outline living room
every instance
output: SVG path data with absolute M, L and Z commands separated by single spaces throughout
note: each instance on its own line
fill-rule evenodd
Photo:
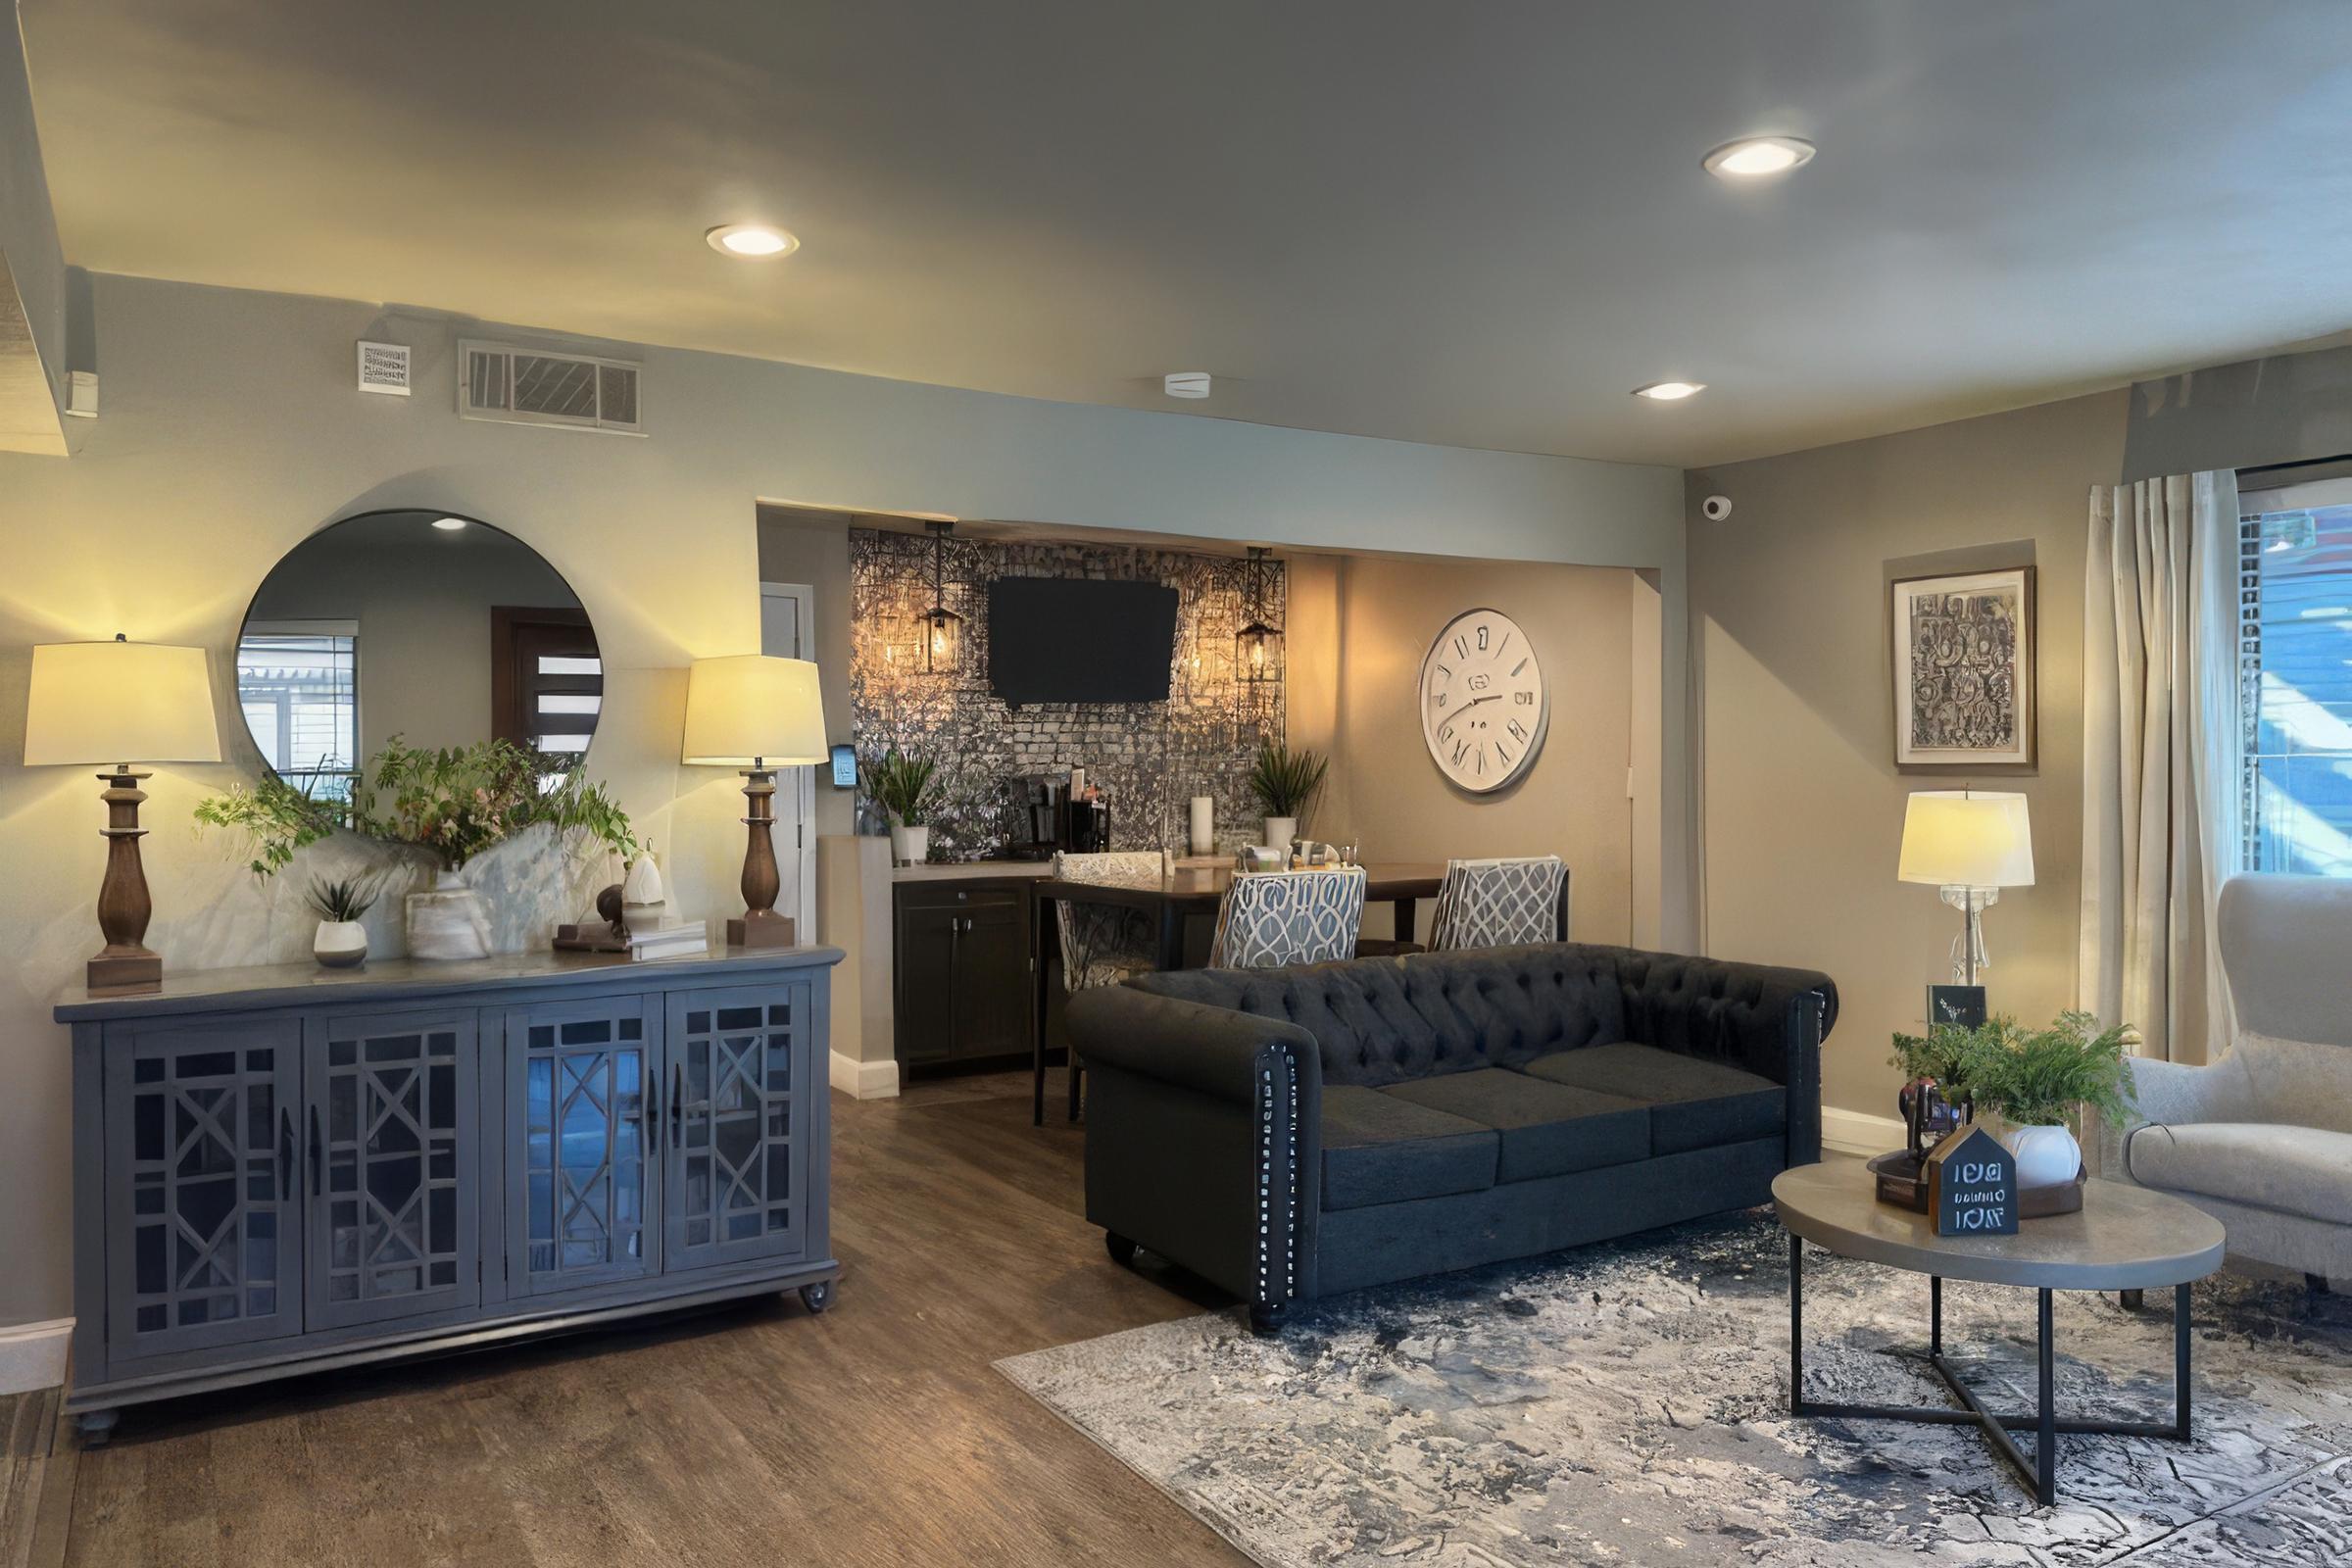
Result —
M 676 15 L 24 0 L 0 49 L 0 839 L 8 864 L 0 1221 L 0 1544 L 15 1562 L 1112 1561 L 2336 1562 L 2352 1554 L 2352 992 L 2351 749 L 2352 298 L 2334 267 L 2352 19 L 2317 0 L 2245 11 L 2182 4 L 1394 8 L 709 8 Z

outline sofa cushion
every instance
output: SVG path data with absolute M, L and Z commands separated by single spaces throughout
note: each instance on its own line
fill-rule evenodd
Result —
M 1323 1147 L 1322 1207 L 1341 1209 L 1485 1190 L 1496 1180 L 1498 1134 L 1474 1121 L 1356 1086 L 1326 1086 L 1322 1098 L 1321 1135 Z
M 1647 1102 L 1651 1105 L 1651 1152 L 1660 1155 L 1776 1136 L 1785 1130 L 1785 1092 L 1780 1085 L 1743 1069 L 1636 1043 L 1620 1042 L 1544 1055 L 1528 1065 L 1528 1074 L 1548 1082 Z
M 2185 1123 L 2142 1126 L 2132 1133 L 2125 1149 L 2131 1178 L 2147 1187 L 2221 1199 L 2334 1224 L 2352 1225 L 2352 1133 L 2298 1126 L 2247 1123 Z
M 1595 1091 L 1551 1083 L 1510 1070 L 1490 1068 L 1450 1074 L 1392 1086 L 1378 1092 L 1495 1129 L 1499 1138 L 1498 1181 L 1509 1182 L 1582 1171 L 1648 1158 L 1651 1143 L 1649 1106 L 1644 1102 Z

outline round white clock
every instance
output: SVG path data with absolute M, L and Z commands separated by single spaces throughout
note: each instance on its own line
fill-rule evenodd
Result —
M 1522 776 L 1543 747 L 1547 730 L 1548 695 L 1535 649 L 1514 621 L 1493 609 L 1475 609 L 1458 614 L 1440 632 L 1422 662 L 1419 680 L 1419 704 L 1425 741 L 1440 770 L 1456 786 L 1474 793 L 1489 793 Z

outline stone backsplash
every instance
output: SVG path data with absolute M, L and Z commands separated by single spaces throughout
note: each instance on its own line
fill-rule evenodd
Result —
M 934 757 L 943 782 L 932 829 L 933 858 L 968 859 L 999 854 L 1018 836 L 1010 780 L 1083 765 L 1109 797 L 1114 848 L 1186 850 L 1189 799 L 1203 794 L 1214 798 L 1219 847 L 1227 851 L 1262 838 L 1247 776 L 1260 739 L 1285 733 L 1282 685 L 1237 680 L 1234 638 L 1250 618 L 1250 567 L 1242 559 L 1095 544 L 950 540 L 945 552 L 944 602 L 964 620 L 958 668 L 941 676 L 920 671 L 920 618 L 933 604 L 933 542 L 925 536 L 858 529 L 849 535 L 854 633 L 851 689 L 855 744 L 866 762 L 893 746 Z M 990 692 L 986 620 L 989 582 L 1004 575 L 1146 580 L 1177 588 L 1179 605 L 1169 701 L 1126 704 L 1033 704 L 1015 710 Z M 1262 567 L 1264 618 L 1284 624 L 1286 576 L 1279 561 Z M 861 803 L 860 827 L 879 829 L 879 819 Z

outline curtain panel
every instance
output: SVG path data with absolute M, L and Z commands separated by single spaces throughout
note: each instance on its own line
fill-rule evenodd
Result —
M 2243 860 L 2242 745 L 2237 663 L 2238 506 L 2235 472 L 2218 470 L 2092 489 L 2085 573 L 2083 814 L 2078 1004 L 2108 1022 L 2137 1027 L 2146 1056 L 2194 1062 L 2219 1057 L 2230 1042 L 2230 1006 L 2213 933 L 2220 885 Z

